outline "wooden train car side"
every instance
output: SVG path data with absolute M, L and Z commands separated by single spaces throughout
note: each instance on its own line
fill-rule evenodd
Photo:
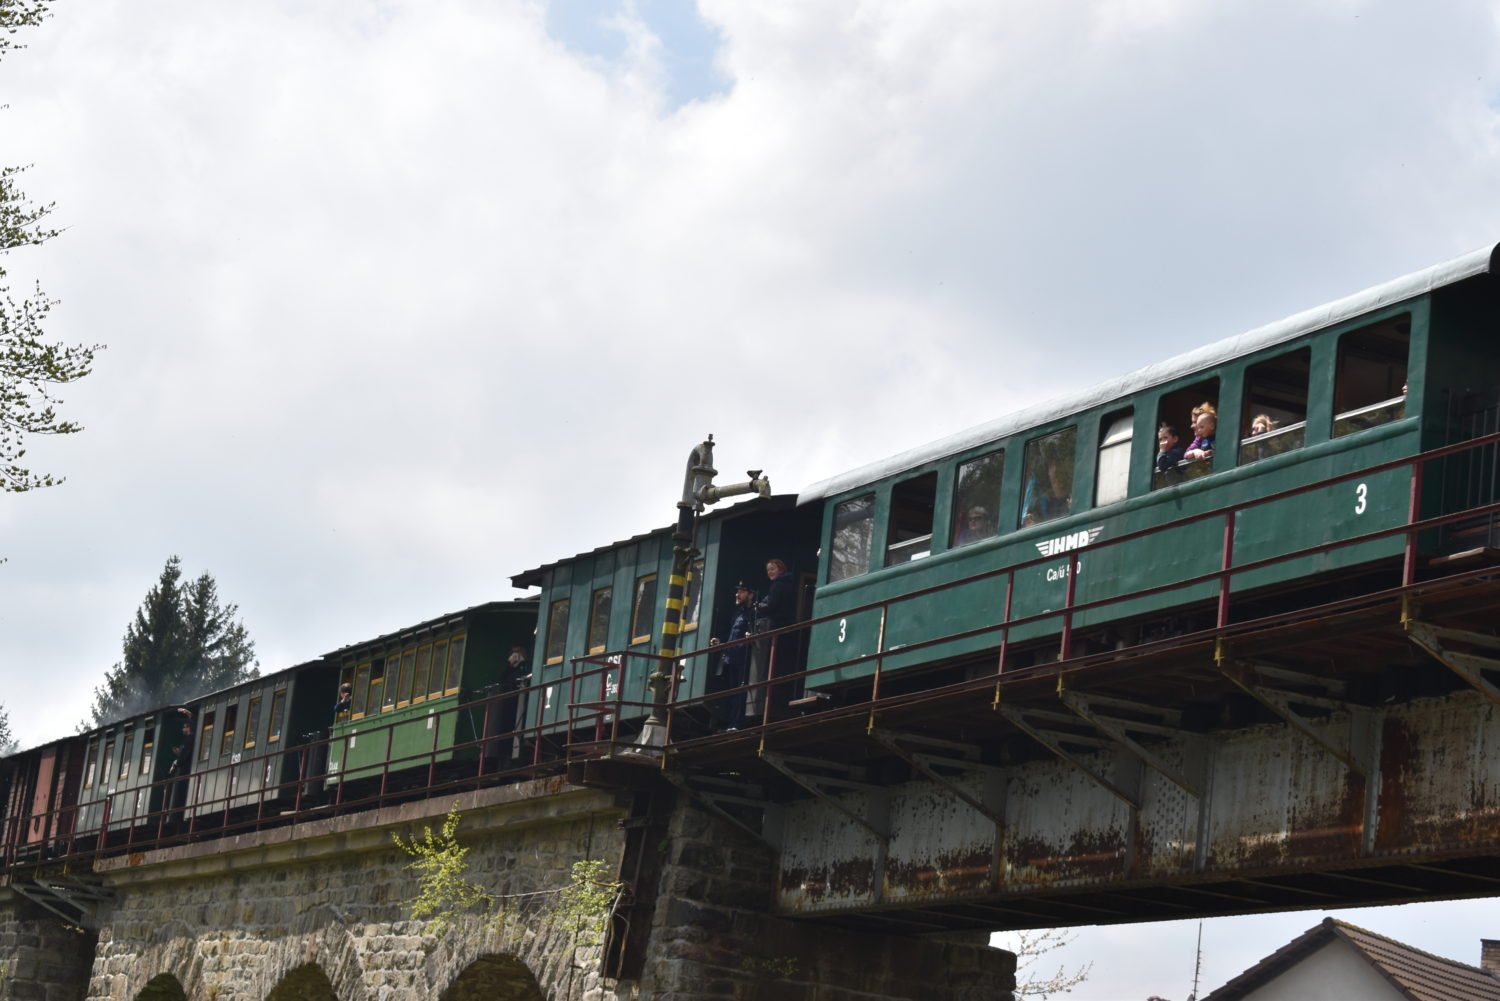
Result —
M 380 777 L 389 761 L 393 770 L 419 769 L 425 777 L 429 764 L 471 759 L 477 752 L 472 743 L 485 733 L 486 707 L 469 705 L 481 696 L 514 690 L 518 682 L 506 661 L 513 646 L 530 649 L 535 629 L 536 603 L 522 600 L 489 603 L 446 615 L 330 655 L 339 665 L 341 683 L 348 683 L 352 690 L 351 708 L 334 719 L 332 695 L 323 709 L 324 718 L 332 721 L 326 780 L 331 787 L 353 779 Z
M 656 665 L 648 656 L 658 650 L 665 613 L 665 588 L 673 558 L 670 528 L 663 528 L 512 576 L 517 588 L 540 587 L 538 628 L 533 656 L 535 690 L 527 719 L 541 722 L 546 733 L 558 733 L 569 725 L 569 705 L 620 705 L 620 719 L 633 726 L 643 717 L 651 697 L 645 682 Z M 707 649 L 711 635 L 727 635 L 727 615 L 737 582 L 744 580 L 759 591 L 766 588 L 765 566 L 768 558 L 781 558 L 804 580 L 809 597 L 816 570 L 817 512 L 796 510 L 789 495 L 754 500 L 707 513 L 699 521 L 680 634 L 682 654 Z M 708 658 L 698 657 L 689 660 L 678 689 L 678 698 L 697 698 L 710 694 L 720 685 Z M 575 663 L 578 658 L 597 658 L 607 652 L 618 668 L 608 670 L 595 663 Z
M 0 762 L 0 861 L 10 862 L 45 858 L 54 844 L 67 842 L 73 835 L 77 822 L 77 807 L 83 755 L 82 742 L 76 738 L 69 738 L 13 755 Z

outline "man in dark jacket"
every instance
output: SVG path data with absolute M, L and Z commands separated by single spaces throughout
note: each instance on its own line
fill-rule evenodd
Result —
M 782 559 L 772 558 L 766 563 L 766 571 L 770 584 L 765 597 L 755 606 L 756 616 L 753 627 L 754 633 L 761 634 L 793 624 L 796 619 L 796 580 Z M 778 678 L 796 670 L 793 654 L 797 638 L 791 634 L 773 640 L 769 638 L 755 642 L 750 671 L 750 684 L 756 684 L 765 681 L 773 667 Z M 761 701 L 764 693 L 762 689 L 751 692 L 747 700 L 747 713 L 756 718 L 762 716 Z M 788 690 L 783 686 L 781 692 L 784 699 Z M 774 646 L 775 664 L 771 664 Z
M 721 652 L 715 674 L 720 680 L 720 689 L 740 688 L 746 684 L 750 653 L 750 644 L 740 644 Z M 726 642 L 732 643 L 749 635 L 752 629 L 755 616 L 754 600 L 755 592 L 742 580 L 736 585 L 734 610 Z M 720 708 L 727 729 L 734 730 L 744 725 L 747 700 L 746 692 L 720 700 Z M 717 645 L 720 641 L 716 638 L 710 638 L 710 645 Z

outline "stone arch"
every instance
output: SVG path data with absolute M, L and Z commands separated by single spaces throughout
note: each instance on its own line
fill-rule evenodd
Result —
M 337 1001 L 337 996 L 329 979 L 320 966 L 314 963 L 307 963 L 288 972 L 267 996 L 267 1001 Z
M 163 973 L 152 977 L 135 997 L 135 1001 L 187 1001 L 186 993 L 180 981 L 173 974 Z
M 319 905 L 299 916 L 296 927 L 272 941 L 261 968 L 261 989 L 278 1001 L 300 1001 L 303 995 L 296 993 L 277 995 L 282 985 L 295 976 L 294 985 L 306 985 L 311 974 L 307 968 L 312 967 L 328 986 L 329 995 L 307 995 L 316 998 L 331 997 L 355 1001 L 367 997 L 363 966 L 355 938 L 349 931 L 340 912 L 329 905 Z
M 517 957 L 492 953 L 480 956 L 459 973 L 440 996 L 439 1001 L 545 1001 L 546 995 L 528 966 Z

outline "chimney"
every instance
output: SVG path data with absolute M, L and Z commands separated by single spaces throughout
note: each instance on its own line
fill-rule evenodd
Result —
M 1481 939 L 1481 949 L 1480 966 L 1487 972 L 1493 976 L 1500 977 L 1500 939 Z

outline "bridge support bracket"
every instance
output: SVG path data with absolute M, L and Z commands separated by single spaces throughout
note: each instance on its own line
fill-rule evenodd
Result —
M 691 777 L 672 771 L 661 773 L 671 784 L 696 804 L 774 850 L 779 850 L 780 846 L 767 830 L 766 815 L 770 803 L 763 795 L 756 795 L 757 788 L 734 779 L 702 775 Z M 759 814 L 760 824 L 758 828 L 734 812 L 731 807 Z
M 1165 720 L 1180 720 L 1180 713 L 1168 710 L 1155 710 L 1151 707 L 1126 703 L 1122 700 L 1096 699 L 1069 691 L 1062 694 L 1062 700 L 1076 715 L 1112 740 L 1147 766 L 1155 770 L 1196 799 L 1203 799 L 1203 789 L 1201 783 L 1191 781 L 1176 767 L 1168 763 L 1129 735 L 1129 730 L 1175 736 L 1181 733 L 1180 729 L 1161 722 L 1138 721 L 1105 715 L 1095 710 L 1093 702 L 1132 705 L 1139 711 L 1152 710 Z
M 1139 797 L 1130 793 L 1063 746 L 1064 742 L 1096 747 L 1113 747 L 1112 742 L 1089 736 L 1065 733 L 1041 728 L 1032 720 L 1053 719 L 1074 723 L 1078 722 L 1063 714 L 1031 709 L 1023 710 L 1002 706 L 998 710 L 1013 725 L 1065 762 L 1074 766 L 1097 784 L 1133 809 L 1140 809 Z
M 1338 711 L 1352 712 L 1356 707 L 1344 700 L 1327 694 L 1311 695 L 1255 683 L 1249 676 L 1255 674 L 1289 683 L 1298 683 L 1319 688 L 1325 693 L 1341 693 L 1344 687 L 1342 683 L 1273 666 L 1237 659 L 1225 659 L 1220 666 L 1220 673 L 1229 681 L 1280 718 L 1290 727 L 1335 757 L 1354 773 L 1367 778 L 1372 770 L 1354 751 L 1352 727 L 1350 745 L 1342 745 L 1332 740 L 1321 730 L 1313 726 L 1308 718 L 1295 711 L 1294 705 L 1307 705 Z
M 833 762 L 828 762 L 762 750 L 761 757 L 765 763 L 820 800 L 835 808 L 865 829 L 883 846 L 889 841 L 889 832 L 849 806 L 841 797 L 832 794 L 831 789 L 875 793 L 881 791 L 877 786 L 851 777 L 860 773 L 859 769 Z M 825 774 L 830 772 L 843 774 Z
M 1004 811 L 986 803 L 956 783 L 939 769 L 966 774 L 998 775 L 1000 770 L 978 762 L 979 750 L 972 746 L 920 735 L 897 733 L 876 727 L 870 734 L 879 744 L 903 760 L 934 783 L 997 825 L 1004 826 Z M 927 748 L 927 752 L 917 752 L 902 744 L 916 744 Z
M 113 893 L 103 885 L 63 875 L 37 876 L 32 879 L 15 879 L 9 887 L 24 898 L 40 906 L 68 923 L 94 931 L 98 926 L 95 909 L 98 904 L 112 899 Z
M 1500 688 L 1483 675 L 1485 671 L 1500 671 L 1500 660 L 1477 653 L 1454 649 L 1454 644 L 1500 653 L 1500 638 L 1470 631 L 1437 626 L 1414 620 L 1405 620 L 1403 624 L 1409 639 L 1416 645 L 1452 671 L 1492 703 L 1500 704 Z

